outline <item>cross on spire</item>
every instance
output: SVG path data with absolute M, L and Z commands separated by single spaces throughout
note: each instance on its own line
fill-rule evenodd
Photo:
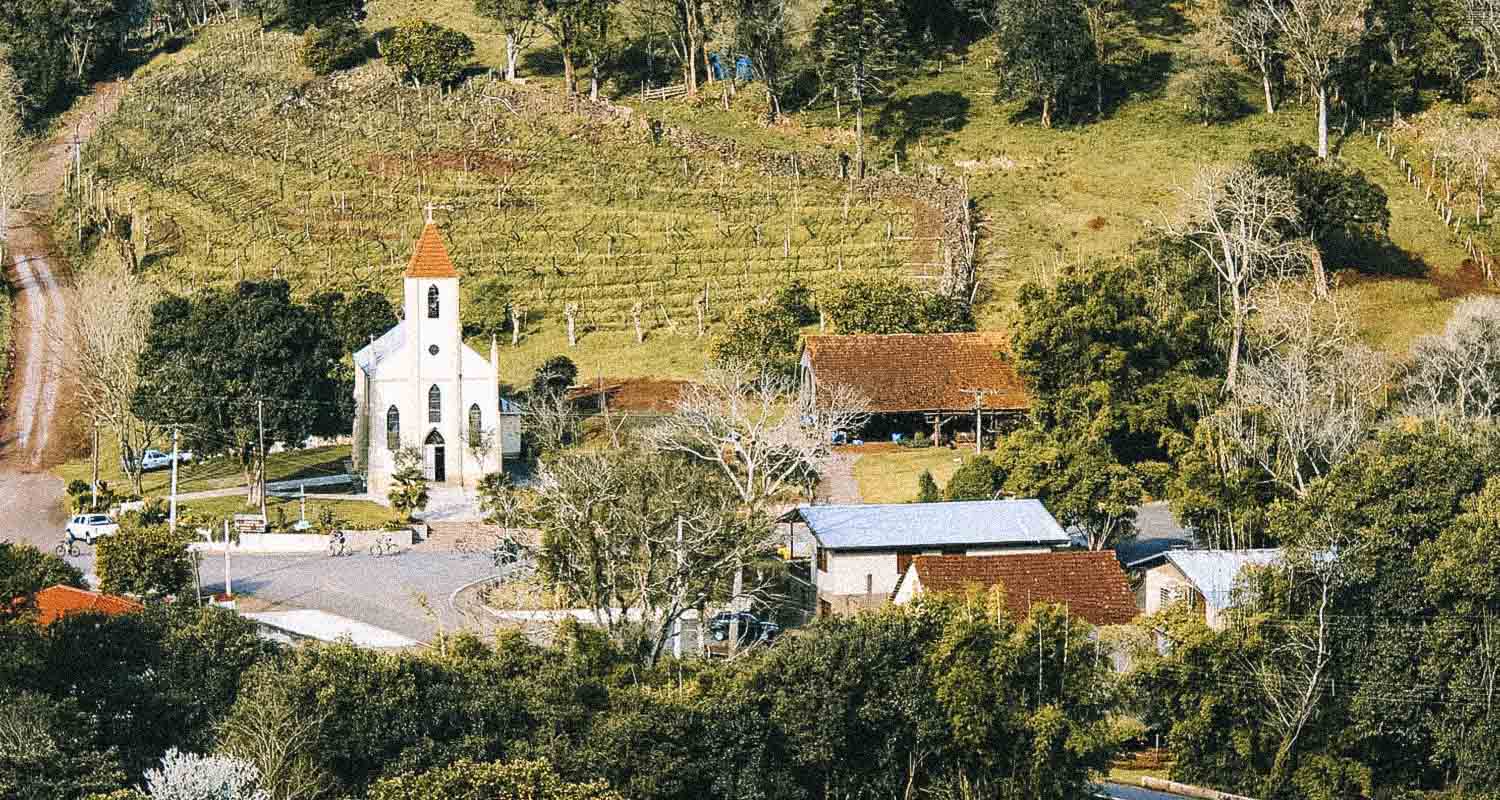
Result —
M 425 220 L 426 224 L 430 225 L 434 223 L 434 217 L 433 212 L 438 209 L 451 210 L 451 206 L 444 204 L 438 204 L 430 202 L 424 206 L 425 214 Z

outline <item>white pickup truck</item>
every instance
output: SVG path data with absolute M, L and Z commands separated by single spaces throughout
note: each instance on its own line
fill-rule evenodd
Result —
M 108 516 L 103 514 L 80 514 L 70 518 L 65 529 L 65 536 L 70 540 L 83 542 L 91 545 L 100 537 L 118 533 L 119 525 Z
M 142 455 L 141 460 L 142 471 L 150 471 L 171 467 L 173 460 L 172 454 L 153 449 L 146 449 Z M 177 459 L 181 463 L 190 463 L 194 459 L 192 452 L 180 452 Z

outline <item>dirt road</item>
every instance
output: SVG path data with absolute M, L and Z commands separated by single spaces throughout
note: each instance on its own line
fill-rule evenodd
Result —
M 124 82 L 101 84 L 66 115 L 55 134 L 36 149 L 27 178 L 25 200 L 5 235 L 9 263 L 1 264 L 16 291 L 13 338 L 15 352 L 0 421 L 0 538 L 47 544 L 56 539 L 64 518 L 62 482 L 48 474 L 45 469 L 67 459 L 70 447 L 67 435 L 78 415 L 67 367 L 68 345 L 58 332 L 67 330 L 66 319 L 77 310 L 69 308 L 62 287 L 68 271 L 47 236 L 48 224 L 71 166 L 74 140 L 86 142 L 118 105 L 124 89 Z

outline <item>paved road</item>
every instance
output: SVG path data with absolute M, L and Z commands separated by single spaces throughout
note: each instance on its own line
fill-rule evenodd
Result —
M 1113 783 L 1096 784 L 1096 797 L 1104 797 L 1113 800 L 1184 800 L 1184 796 L 1145 789 L 1143 788 Z
M 423 551 L 420 547 L 393 557 L 375 558 L 364 553 L 334 559 L 323 556 L 283 555 L 231 555 L 230 562 L 232 588 L 237 596 L 249 598 L 245 606 L 259 610 L 318 609 L 373 625 L 426 643 L 440 630 L 450 632 L 465 629 L 488 632 L 493 624 L 449 604 L 452 594 L 461 587 L 494 574 L 494 569 L 487 556 L 449 552 Z M 207 553 L 201 558 L 200 579 L 205 592 L 222 593 L 224 584 L 224 562 L 222 554 Z M 87 573 L 93 570 L 92 552 L 69 560 Z

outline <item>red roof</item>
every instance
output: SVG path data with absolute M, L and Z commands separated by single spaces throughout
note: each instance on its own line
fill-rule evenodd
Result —
M 1070 613 L 1096 625 L 1129 623 L 1139 612 L 1125 575 L 1112 551 L 1065 551 L 987 556 L 915 556 L 912 561 L 923 593 L 958 593 L 973 585 L 985 590 L 998 583 L 1003 586 L 1007 605 L 1015 617 L 1023 617 L 1034 603 L 1052 603 L 1066 606 Z
M 37 622 L 45 626 L 69 614 L 90 611 L 95 611 L 110 615 L 128 614 L 143 609 L 141 604 L 127 598 L 93 592 L 62 585 L 56 585 L 42 590 L 33 597 L 38 613 Z
M 976 397 L 971 390 L 982 390 L 983 409 L 991 411 L 1026 410 L 1031 402 L 1029 391 L 1009 360 L 1007 334 L 992 332 L 944 334 L 817 335 L 806 337 L 805 352 L 817 385 L 824 387 L 843 385 L 853 388 L 870 401 L 870 410 L 877 413 L 974 410 Z
M 428 222 L 417 242 L 405 274 L 409 278 L 455 278 L 459 277 L 451 261 L 436 225 Z

